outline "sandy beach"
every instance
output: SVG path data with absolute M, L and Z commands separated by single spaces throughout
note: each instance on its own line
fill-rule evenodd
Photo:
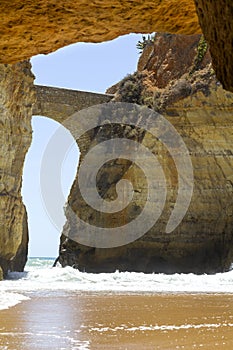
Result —
M 34 296 L 29 300 L 23 302 L 9 309 L 0 311 L 0 349 L 18 350 L 51 349 L 163 349 L 171 350 L 176 349 L 218 349 L 233 350 L 233 295 L 227 294 L 145 294 L 141 295 L 133 294 L 75 293 L 65 292 L 61 295 L 54 293 L 54 297 L 46 296 L 46 291 L 44 295 Z

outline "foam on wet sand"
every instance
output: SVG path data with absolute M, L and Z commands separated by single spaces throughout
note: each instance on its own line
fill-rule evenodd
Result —
M 216 349 L 233 350 L 233 295 L 229 294 L 141 294 L 127 293 L 129 294 L 94 292 L 69 292 L 62 294 L 40 294 L 9 309 L 0 311 L 0 349 L 22 350 L 51 349 L 139 349 L 187 349 Z

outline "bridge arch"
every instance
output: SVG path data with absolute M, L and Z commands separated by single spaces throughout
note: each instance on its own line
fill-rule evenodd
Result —
M 59 240 L 62 229 L 65 219 L 63 207 L 68 197 L 77 169 L 79 158 L 79 149 L 77 143 L 73 139 L 72 148 L 68 152 L 62 168 L 61 181 L 62 191 L 64 196 L 63 200 L 56 197 L 56 193 L 54 193 L 54 208 L 60 221 L 60 225 L 53 223 L 50 216 L 46 209 L 40 190 L 40 168 L 41 162 L 45 148 L 49 140 L 57 128 L 61 128 L 64 133 L 64 137 L 72 137 L 68 130 L 61 125 L 69 116 L 78 111 L 89 106 L 110 101 L 112 95 L 107 95 L 95 93 L 65 89 L 35 85 L 36 97 L 36 104 L 34 105 L 32 122 L 33 132 L 33 139 L 24 164 L 22 195 L 27 208 L 30 237 L 29 242 L 29 256 L 35 256 L 35 251 L 41 250 L 40 256 L 54 256 L 58 254 Z M 48 177 L 48 185 L 53 179 Z

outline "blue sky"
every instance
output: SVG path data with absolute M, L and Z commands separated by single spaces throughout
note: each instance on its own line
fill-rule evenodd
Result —
M 98 92 L 104 92 L 109 87 L 120 80 L 126 75 L 135 72 L 139 55 L 136 46 L 137 41 L 141 39 L 141 35 L 132 34 L 126 36 L 120 37 L 112 41 L 98 44 L 92 44 L 80 43 L 68 46 L 48 55 L 40 55 L 36 56 L 31 59 L 33 72 L 36 77 L 35 83 L 37 84 L 67 88 L 71 89 Z M 41 161 L 47 145 L 55 130 L 61 125 L 50 119 L 38 116 L 33 118 L 32 122 L 33 132 L 33 141 L 26 158 L 24 169 L 22 195 L 27 208 L 29 225 L 29 256 L 45 256 L 54 257 L 58 255 L 59 238 L 65 218 L 63 214 L 63 208 L 76 172 L 79 153 L 75 143 L 68 153 L 61 169 L 62 187 L 64 196 L 63 201 L 54 199 L 54 208 L 61 217 L 61 221 L 59 225 L 55 225 L 48 214 L 41 194 L 40 181 L 40 177 Z M 49 177 L 48 173 L 48 181 L 53 181 Z M 63 133 L 67 133 L 65 129 Z

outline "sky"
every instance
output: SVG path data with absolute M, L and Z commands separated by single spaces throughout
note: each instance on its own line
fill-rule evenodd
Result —
M 142 34 L 130 34 L 111 41 L 97 44 L 79 43 L 68 46 L 48 55 L 40 55 L 34 56 L 31 60 L 32 66 L 32 70 L 36 78 L 35 84 L 59 87 L 71 89 L 105 93 L 106 89 L 119 81 L 128 74 L 136 71 L 137 63 L 139 56 L 136 46 L 138 40 L 141 40 Z M 22 193 L 24 202 L 26 206 L 28 215 L 29 235 L 29 256 L 34 257 L 57 257 L 60 236 L 65 219 L 63 212 L 63 208 L 75 175 L 79 156 L 79 152 L 76 144 L 73 140 L 72 146 L 66 156 L 62 165 L 61 174 L 61 179 L 63 198 L 56 199 L 56 195 L 53 196 L 52 201 L 55 210 L 60 219 L 59 223 L 53 221 L 46 207 L 46 197 L 41 189 L 41 165 L 48 143 L 60 124 L 48 118 L 39 116 L 34 116 L 32 120 L 33 137 L 31 146 L 27 154 L 24 167 Z M 64 133 L 65 137 L 69 138 L 70 134 L 64 128 Z M 48 185 L 53 181 L 48 172 Z

